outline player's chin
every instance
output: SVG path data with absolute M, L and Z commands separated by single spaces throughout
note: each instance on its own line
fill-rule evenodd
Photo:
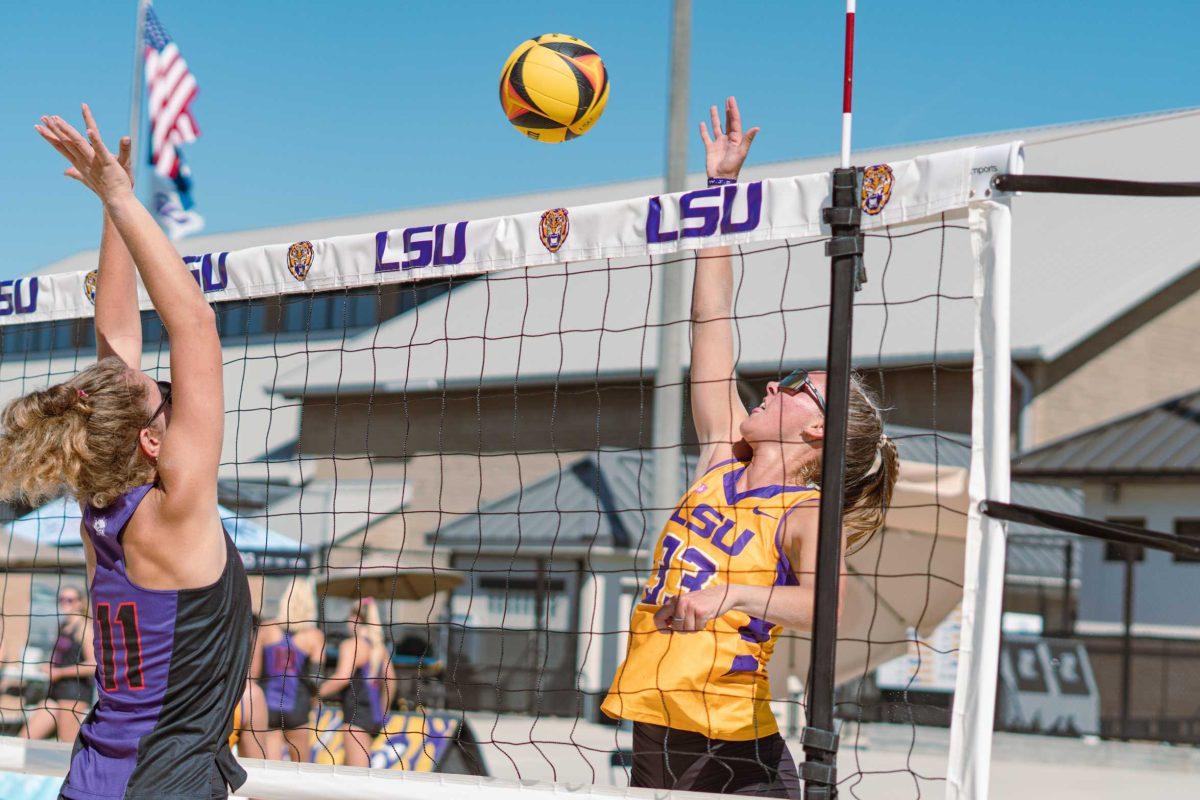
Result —
M 773 422 L 770 414 L 760 407 L 755 407 L 747 418 L 743 420 L 739 426 L 739 432 L 744 440 L 752 446 L 761 441 L 779 439 L 779 422 L 777 417 Z

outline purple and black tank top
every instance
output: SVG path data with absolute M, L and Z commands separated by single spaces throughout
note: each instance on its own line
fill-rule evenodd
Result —
M 280 640 L 262 647 L 262 685 L 269 710 L 289 711 L 302 710 L 306 719 L 312 698 L 309 682 L 309 656 L 296 645 L 289 631 L 284 633 Z
M 85 720 L 77 739 L 61 796 L 75 800 L 205 800 L 227 797 L 229 789 L 242 785 L 246 776 L 227 746 L 233 713 L 244 691 L 251 652 L 251 598 L 240 556 L 226 533 L 226 566 L 215 583 L 199 589 L 153 590 L 138 587 L 127 577 L 122 538 L 127 523 L 151 487 L 144 486 L 128 491 L 105 509 L 84 508 L 83 528 L 95 552 L 95 570 L 90 589 L 95 635 L 98 700 Z
M 68 625 L 65 623 L 59 626 L 58 634 L 53 649 L 51 657 L 51 664 L 57 667 L 75 666 L 83 662 L 83 645 L 82 638 L 78 638 L 68 630 Z
M 387 711 L 384 705 L 383 688 L 384 678 L 382 674 L 374 675 L 369 659 L 367 663 L 355 669 L 349 684 L 341 693 L 344 722 L 366 731 L 372 736 L 377 736 L 386 722 Z

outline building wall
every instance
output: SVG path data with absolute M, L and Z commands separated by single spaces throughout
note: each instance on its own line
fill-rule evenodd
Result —
M 1031 432 L 1033 444 L 1044 443 L 1200 387 L 1200 269 L 1115 321 L 1075 349 L 1036 371 L 1037 394 L 1032 406 Z
M 501 453 L 593 450 L 599 447 L 636 447 L 649 445 L 650 423 L 649 391 L 635 385 L 619 384 L 600 386 L 568 386 L 555 393 L 552 387 L 491 388 L 477 395 L 472 391 L 402 395 L 358 396 L 344 395 L 337 398 L 307 398 L 304 403 L 300 444 L 301 452 L 313 455 L 370 453 L 375 458 L 405 459 L 420 453 Z
M 652 423 L 652 388 L 647 384 L 609 383 L 599 385 L 533 386 L 490 388 L 477 393 L 473 390 L 367 396 L 346 394 L 336 397 L 311 397 L 304 400 L 299 447 L 304 455 L 350 455 L 368 453 L 376 459 L 406 459 L 420 453 L 515 453 L 595 450 L 599 447 L 642 448 L 650 446 Z M 865 381 L 880 394 L 887 422 L 960 433 L 970 431 L 970 369 L 923 367 L 884 371 L 861 369 Z M 746 404 L 758 403 L 768 378 L 750 375 L 742 381 Z M 681 423 L 686 445 L 696 440 L 689 415 Z
M 1191 635 L 1200 637 L 1200 605 L 1195 600 L 1192 589 L 1200 580 L 1200 563 L 1178 563 L 1166 552 L 1146 549 L 1144 560 L 1134 565 L 1134 621 L 1136 625 L 1173 626 L 1193 630 Z M 1145 519 L 1148 529 L 1173 532 L 1175 520 L 1181 518 L 1200 518 L 1200 487 L 1194 483 L 1138 482 L 1126 481 L 1117 488 L 1097 482 L 1082 483 L 1085 499 L 1085 516 L 1101 519 L 1112 517 Z M 1104 561 L 1105 545 L 1100 540 L 1084 541 L 1079 611 L 1080 627 L 1086 631 L 1089 623 L 1118 623 L 1122 620 L 1124 562 Z

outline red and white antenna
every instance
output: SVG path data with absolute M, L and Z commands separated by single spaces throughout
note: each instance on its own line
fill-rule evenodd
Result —
M 855 10 L 856 0 L 847 0 L 846 8 L 844 67 L 843 100 L 841 155 L 841 167 L 845 168 L 850 166 L 852 114 L 853 65 Z

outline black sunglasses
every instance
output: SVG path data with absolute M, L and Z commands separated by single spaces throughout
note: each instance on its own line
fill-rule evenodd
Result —
M 155 381 L 162 396 L 162 401 L 146 423 L 144 427 L 149 427 L 164 411 L 170 405 L 172 388 L 170 381 L 161 381 Z
M 824 398 L 818 390 L 811 379 L 809 371 L 805 369 L 797 369 L 779 381 L 778 386 L 781 390 L 799 393 L 807 390 L 818 406 L 823 415 L 826 411 L 826 406 Z

